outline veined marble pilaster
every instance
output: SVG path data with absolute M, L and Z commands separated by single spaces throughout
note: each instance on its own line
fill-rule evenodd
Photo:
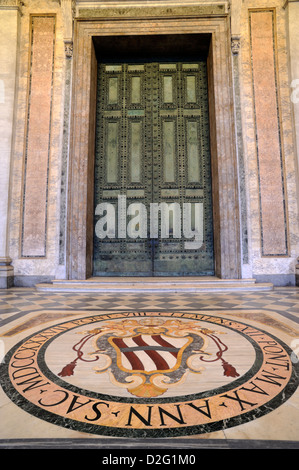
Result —
M 293 122 L 295 146 L 297 155 L 296 164 L 297 162 L 296 168 L 297 176 L 296 180 L 297 184 L 297 199 L 299 202 L 299 31 L 296 22 L 298 25 L 299 9 L 299 0 L 286 0 L 285 6 L 287 13 L 288 47 L 289 45 L 289 69 L 291 84 L 291 103 L 293 114 Z M 298 262 L 295 268 L 296 285 L 299 286 L 299 255 L 297 261 Z M 299 226 L 298 231 L 299 233 Z
M 0 227 L 0 288 L 5 288 L 10 287 L 13 283 L 13 268 L 11 265 L 11 259 L 9 255 L 9 234 L 8 230 L 9 218 L 9 208 L 11 165 L 13 146 L 13 135 L 15 112 L 15 96 L 17 63 L 19 26 L 20 2 L 16 0 L 0 0 L 0 10 L 2 18 L 0 36 L 1 49 L 0 56 L 0 145 L 1 162 L 0 183 L 0 218 L 1 222 Z
M 67 192 L 69 143 L 70 121 L 71 94 L 72 74 L 73 41 L 73 18 L 75 11 L 75 4 L 74 0 L 61 0 L 61 6 L 63 17 L 64 50 L 65 54 L 65 61 L 64 68 L 65 72 L 64 89 L 64 105 L 63 128 L 62 154 L 61 171 L 60 205 L 60 223 L 59 256 L 59 266 L 65 266 L 66 223 L 67 205 Z M 59 277 L 64 277 L 65 273 L 59 268 Z
M 250 11 L 250 38 L 251 48 L 254 109 L 257 153 L 261 219 L 261 246 L 262 256 L 288 256 L 288 240 L 286 214 L 286 203 L 284 181 L 285 181 L 281 132 L 280 125 L 280 103 L 278 98 L 277 81 L 277 63 L 275 41 L 275 11 L 270 9 L 262 11 L 256 10 Z
M 21 252 L 23 257 L 46 257 L 47 221 L 48 184 L 49 166 L 49 160 L 51 141 L 51 126 L 53 83 L 53 70 L 55 39 L 55 16 L 45 16 L 33 15 L 31 19 L 31 47 L 30 80 L 28 93 L 25 156 L 24 189 L 22 240 Z
M 236 138 L 236 144 L 238 161 L 240 208 L 241 238 L 242 260 L 243 264 L 248 264 L 249 257 L 248 248 L 248 226 L 247 201 L 246 178 L 244 155 L 244 138 L 242 124 L 241 93 L 240 84 L 240 62 L 241 44 L 240 21 L 242 4 L 242 0 L 231 0 L 231 14 L 230 18 L 231 22 L 231 41 L 232 63 L 232 67 L 234 94 L 234 108 L 235 116 Z

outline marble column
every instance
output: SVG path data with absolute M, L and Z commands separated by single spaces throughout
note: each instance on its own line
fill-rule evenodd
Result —
M 11 169 L 13 154 L 13 136 L 15 108 L 15 95 L 17 75 L 17 61 L 19 42 L 19 15 L 20 17 L 19 2 L 16 0 L 0 0 L 1 25 L 0 30 L 0 42 L 1 46 L 0 51 L 0 149 L 1 161 L 0 184 L 0 288 L 7 288 L 13 286 L 13 269 L 9 255 L 9 208 L 10 186 Z

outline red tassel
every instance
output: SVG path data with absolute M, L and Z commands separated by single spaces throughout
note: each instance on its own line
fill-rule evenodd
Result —
M 62 370 L 58 375 L 62 377 L 70 376 L 74 374 L 74 369 L 76 365 L 76 360 L 74 360 L 74 361 L 65 366 Z
M 228 377 L 238 377 L 239 375 L 234 367 L 230 364 L 223 360 L 222 359 L 222 363 L 224 370 L 224 375 Z

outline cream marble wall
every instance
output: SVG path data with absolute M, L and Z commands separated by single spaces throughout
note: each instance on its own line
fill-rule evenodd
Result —
M 64 68 L 65 60 L 63 38 L 63 24 L 60 6 L 58 2 L 50 1 L 38 1 L 32 0 L 22 7 L 19 28 L 20 39 L 18 88 L 16 96 L 17 102 L 14 130 L 13 166 L 11 188 L 10 227 L 9 225 L 10 243 L 9 252 L 13 262 L 15 278 L 17 282 L 24 282 L 23 276 L 29 276 L 28 280 L 43 276 L 54 278 L 58 263 L 58 252 L 59 226 L 57 222 L 59 218 L 60 173 L 62 133 L 64 77 Z M 52 112 L 51 135 L 49 165 L 47 214 L 47 238 L 46 243 L 47 249 L 45 258 L 21 258 L 21 245 L 23 183 L 24 161 L 28 90 L 29 68 L 30 31 L 30 14 L 56 14 L 56 35 L 55 46 Z
M 63 255 L 59 254 L 60 230 L 60 188 L 63 159 L 66 154 L 67 146 L 63 132 L 68 109 L 63 106 L 70 103 L 65 95 L 65 81 L 70 78 L 71 68 L 65 57 L 64 40 L 71 40 L 71 10 L 75 3 L 70 0 L 57 1 L 53 0 L 45 1 L 28 0 L 21 8 L 18 29 L 16 25 L 16 12 L 0 10 L 0 30 L 6 32 L 6 52 L 1 61 L 7 68 L 9 63 L 11 78 L 10 83 L 13 91 L 15 78 L 18 84 L 16 95 L 10 93 L 10 113 L 13 112 L 15 99 L 14 134 L 6 140 L 0 135 L 1 145 L 6 147 L 2 157 L 5 162 L 5 172 L 1 174 L 1 195 L 0 216 L 1 220 L 0 257 L 11 256 L 17 282 L 25 282 L 25 276 L 32 280 L 43 278 L 63 278 L 65 274 Z M 273 275 L 279 280 L 282 274 L 286 280 L 294 277 L 296 260 L 299 254 L 297 156 L 294 135 L 294 127 L 298 126 L 299 118 L 298 106 L 291 102 L 290 77 L 299 79 L 298 68 L 298 26 L 294 25 L 299 17 L 298 3 L 294 1 L 285 9 L 285 0 L 231 0 L 232 24 L 232 34 L 240 37 L 240 47 L 237 60 L 239 73 L 243 142 L 245 178 L 245 205 L 247 210 L 248 246 L 248 262 L 242 264 L 242 274 L 244 278 Z M 261 250 L 259 191 L 257 173 L 257 160 L 254 121 L 251 62 L 249 36 L 248 10 L 254 8 L 275 8 L 276 13 L 278 72 L 278 85 L 280 109 L 288 220 L 289 246 L 289 257 L 262 257 Z M 30 14 L 49 14 L 56 13 L 55 66 L 52 111 L 52 121 L 47 214 L 47 253 L 45 258 L 21 258 L 20 242 L 23 187 L 25 129 L 28 92 Z M 11 142 L 13 143 L 12 154 L 11 200 L 7 208 L 9 155 Z M 16 37 L 17 31 L 20 39 L 18 73 L 14 75 L 17 65 L 13 58 L 15 54 L 11 45 L 16 45 Z M 165 4 L 199 4 L 193 0 L 183 0 L 179 2 L 165 0 Z M 76 3 L 81 7 L 91 6 L 96 3 L 81 0 Z M 6 121 L 11 133 L 12 114 Z M 4 226 L 8 223 L 8 243 Z M 96 4 L 103 6 L 105 2 L 100 1 Z M 290 40 L 290 55 L 287 53 Z M 152 5 L 159 2 L 145 2 Z M 0 87 L 0 107 L 2 106 Z M 9 0 L 1 0 L 6 4 Z M 137 4 L 132 0 L 130 4 Z

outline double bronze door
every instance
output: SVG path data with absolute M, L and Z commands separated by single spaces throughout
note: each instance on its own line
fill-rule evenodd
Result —
M 206 61 L 195 63 L 173 62 L 155 63 L 99 64 L 98 72 L 95 175 L 94 245 L 93 276 L 169 276 L 214 275 L 212 207 L 207 80 Z

